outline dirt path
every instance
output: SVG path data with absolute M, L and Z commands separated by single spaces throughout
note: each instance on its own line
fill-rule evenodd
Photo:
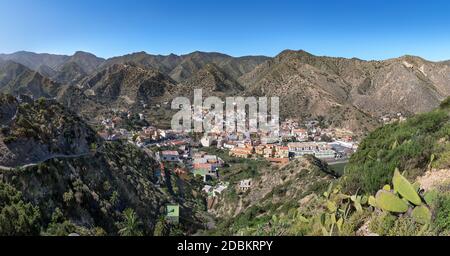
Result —
M 450 185 L 450 169 L 435 169 L 428 171 L 422 176 L 417 178 L 417 182 L 419 182 L 421 186 L 421 188 L 425 190 L 426 191 L 436 188 L 445 184 L 445 183 L 449 183 Z

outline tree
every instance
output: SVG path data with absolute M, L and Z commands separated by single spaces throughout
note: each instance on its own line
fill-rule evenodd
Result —
M 124 236 L 142 236 L 143 234 L 141 227 L 142 223 L 139 220 L 137 215 L 133 209 L 127 208 L 127 209 L 123 211 L 122 215 L 123 221 L 118 224 L 119 228 L 119 235 Z
M 443 101 L 441 102 L 440 107 L 442 109 L 450 108 L 450 97 L 447 98 Z
M 13 236 L 38 235 L 40 231 L 40 227 L 39 223 L 40 219 L 40 213 L 38 208 L 29 203 L 25 203 L 22 199 L 22 194 L 13 187 L 6 183 L 0 182 L 0 235 Z
M 113 192 L 109 200 L 110 204 L 114 207 L 115 206 L 119 203 L 120 199 L 119 193 L 117 191 L 113 191 Z
M 155 226 L 154 232 L 154 236 L 168 236 L 170 233 L 170 228 L 166 222 L 164 218 L 165 217 L 163 217 L 159 219 Z

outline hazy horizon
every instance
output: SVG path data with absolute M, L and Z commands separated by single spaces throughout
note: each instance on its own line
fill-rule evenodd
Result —
M 350 59 L 354 58 L 359 59 L 365 61 L 382 61 L 386 60 L 399 58 L 405 56 L 413 56 L 423 58 L 428 61 L 435 62 L 439 62 L 450 61 L 450 59 L 432 60 L 419 55 L 406 53 L 401 55 L 383 59 L 366 59 L 355 57 L 334 56 L 330 55 L 319 55 L 304 49 L 286 49 L 273 56 L 263 55 L 259 55 L 253 54 L 237 56 L 230 54 L 222 52 L 213 52 L 198 50 L 191 52 L 183 53 L 179 54 L 175 53 L 163 54 L 155 53 L 144 51 L 139 51 L 126 53 L 122 55 L 118 55 L 107 57 L 100 56 L 94 52 L 92 52 L 81 50 L 75 51 L 71 53 L 64 53 L 42 52 L 35 52 L 27 50 L 23 50 L 12 52 L 7 53 L 3 52 L 0 52 L 0 55 L 9 55 L 18 53 L 22 52 L 26 52 L 36 54 L 46 54 L 64 56 L 71 56 L 78 52 L 83 52 L 92 54 L 99 58 L 108 59 L 119 57 L 126 55 L 144 52 L 147 54 L 157 56 L 166 56 L 171 55 L 182 56 L 191 54 L 196 52 L 209 53 L 215 53 L 222 54 L 230 56 L 234 58 L 249 57 L 268 57 L 272 58 L 276 56 L 284 51 L 304 51 L 318 57 L 343 58 Z

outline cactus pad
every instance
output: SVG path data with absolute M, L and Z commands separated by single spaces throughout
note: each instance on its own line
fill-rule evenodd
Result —
M 384 190 L 380 190 L 376 195 L 376 203 L 377 207 L 390 212 L 401 213 L 405 213 L 408 209 L 408 204 L 394 194 L 390 192 Z
M 398 192 L 403 198 L 407 199 L 407 200 L 415 205 L 421 205 L 422 202 L 421 199 L 416 191 L 414 187 L 406 178 L 402 176 L 398 170 L 396 168 L 393 179 L 394 191 Z
M 432 215 L 430 211 L 426 206 L 422 205 L 414 208 L 411 214 L 411 215 L 415 221 L 421 224 L 429 224 L 431 221 Z

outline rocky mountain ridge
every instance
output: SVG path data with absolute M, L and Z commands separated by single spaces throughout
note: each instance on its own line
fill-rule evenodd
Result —
M 233 57 L 219 53 L 194 52 L 186 55 L 152 55 L 142 52 L 116 57 L 105 60 L 88 53 L 78 52 L 72 56 L 50 55 L 21 52 L 10 55 L 0 55 L 0 59 L 19 62 L 34 71 L 60 85 L 74 86 L 83 92 L 85 96 L 92 99 L 93 95 L 100 95 L 94 102 L 106 107 L 115 106 L 126 107 L 135 103 L 147 105 L 160 105 L 164 102 L 170 102 L 175 96 L 190 96 L 194 88 L 204 89 L 206 96 L 213 95 L 223 97 L 234 95 L 251 96 L 278 96 L 281 100 L 280 110 L 283 118 L 296 118 L 302 120 L 322 118 L 328 126 L 347 128 L 362 133 L 372 130 L 382 116 L 401 113 L 406 116 L 429 111 L 437 106 L 446 97 L 450 95 L 450 67 L 447 62 L 431 62 L 419 57 L 405 55 L 398 58 L 379 61 L 316 56 L 304 51 L 285 50 L 273 58 L 259 56 Z M 0 75 L 3 84 L 9 83 L 11 88 L 31 84 L 34 92 L 38 86 L 47 87 L 48 82 L 38 83 L 42 78 L 36 78 L 22 82 L 14 79 L 23 68 L 15 70 L 16 75 Z M 53 97 L 61 93 L 52 89 L 51 95 L 35 94 Z M 93 112 L 93 109 L 84 109 L 83 112 Z M 64 88 L 66 98 L 71 97 Z M 2 90 L 14 93 L 14 89 Z M 148 81 L 149 75 L 155 78 Z

